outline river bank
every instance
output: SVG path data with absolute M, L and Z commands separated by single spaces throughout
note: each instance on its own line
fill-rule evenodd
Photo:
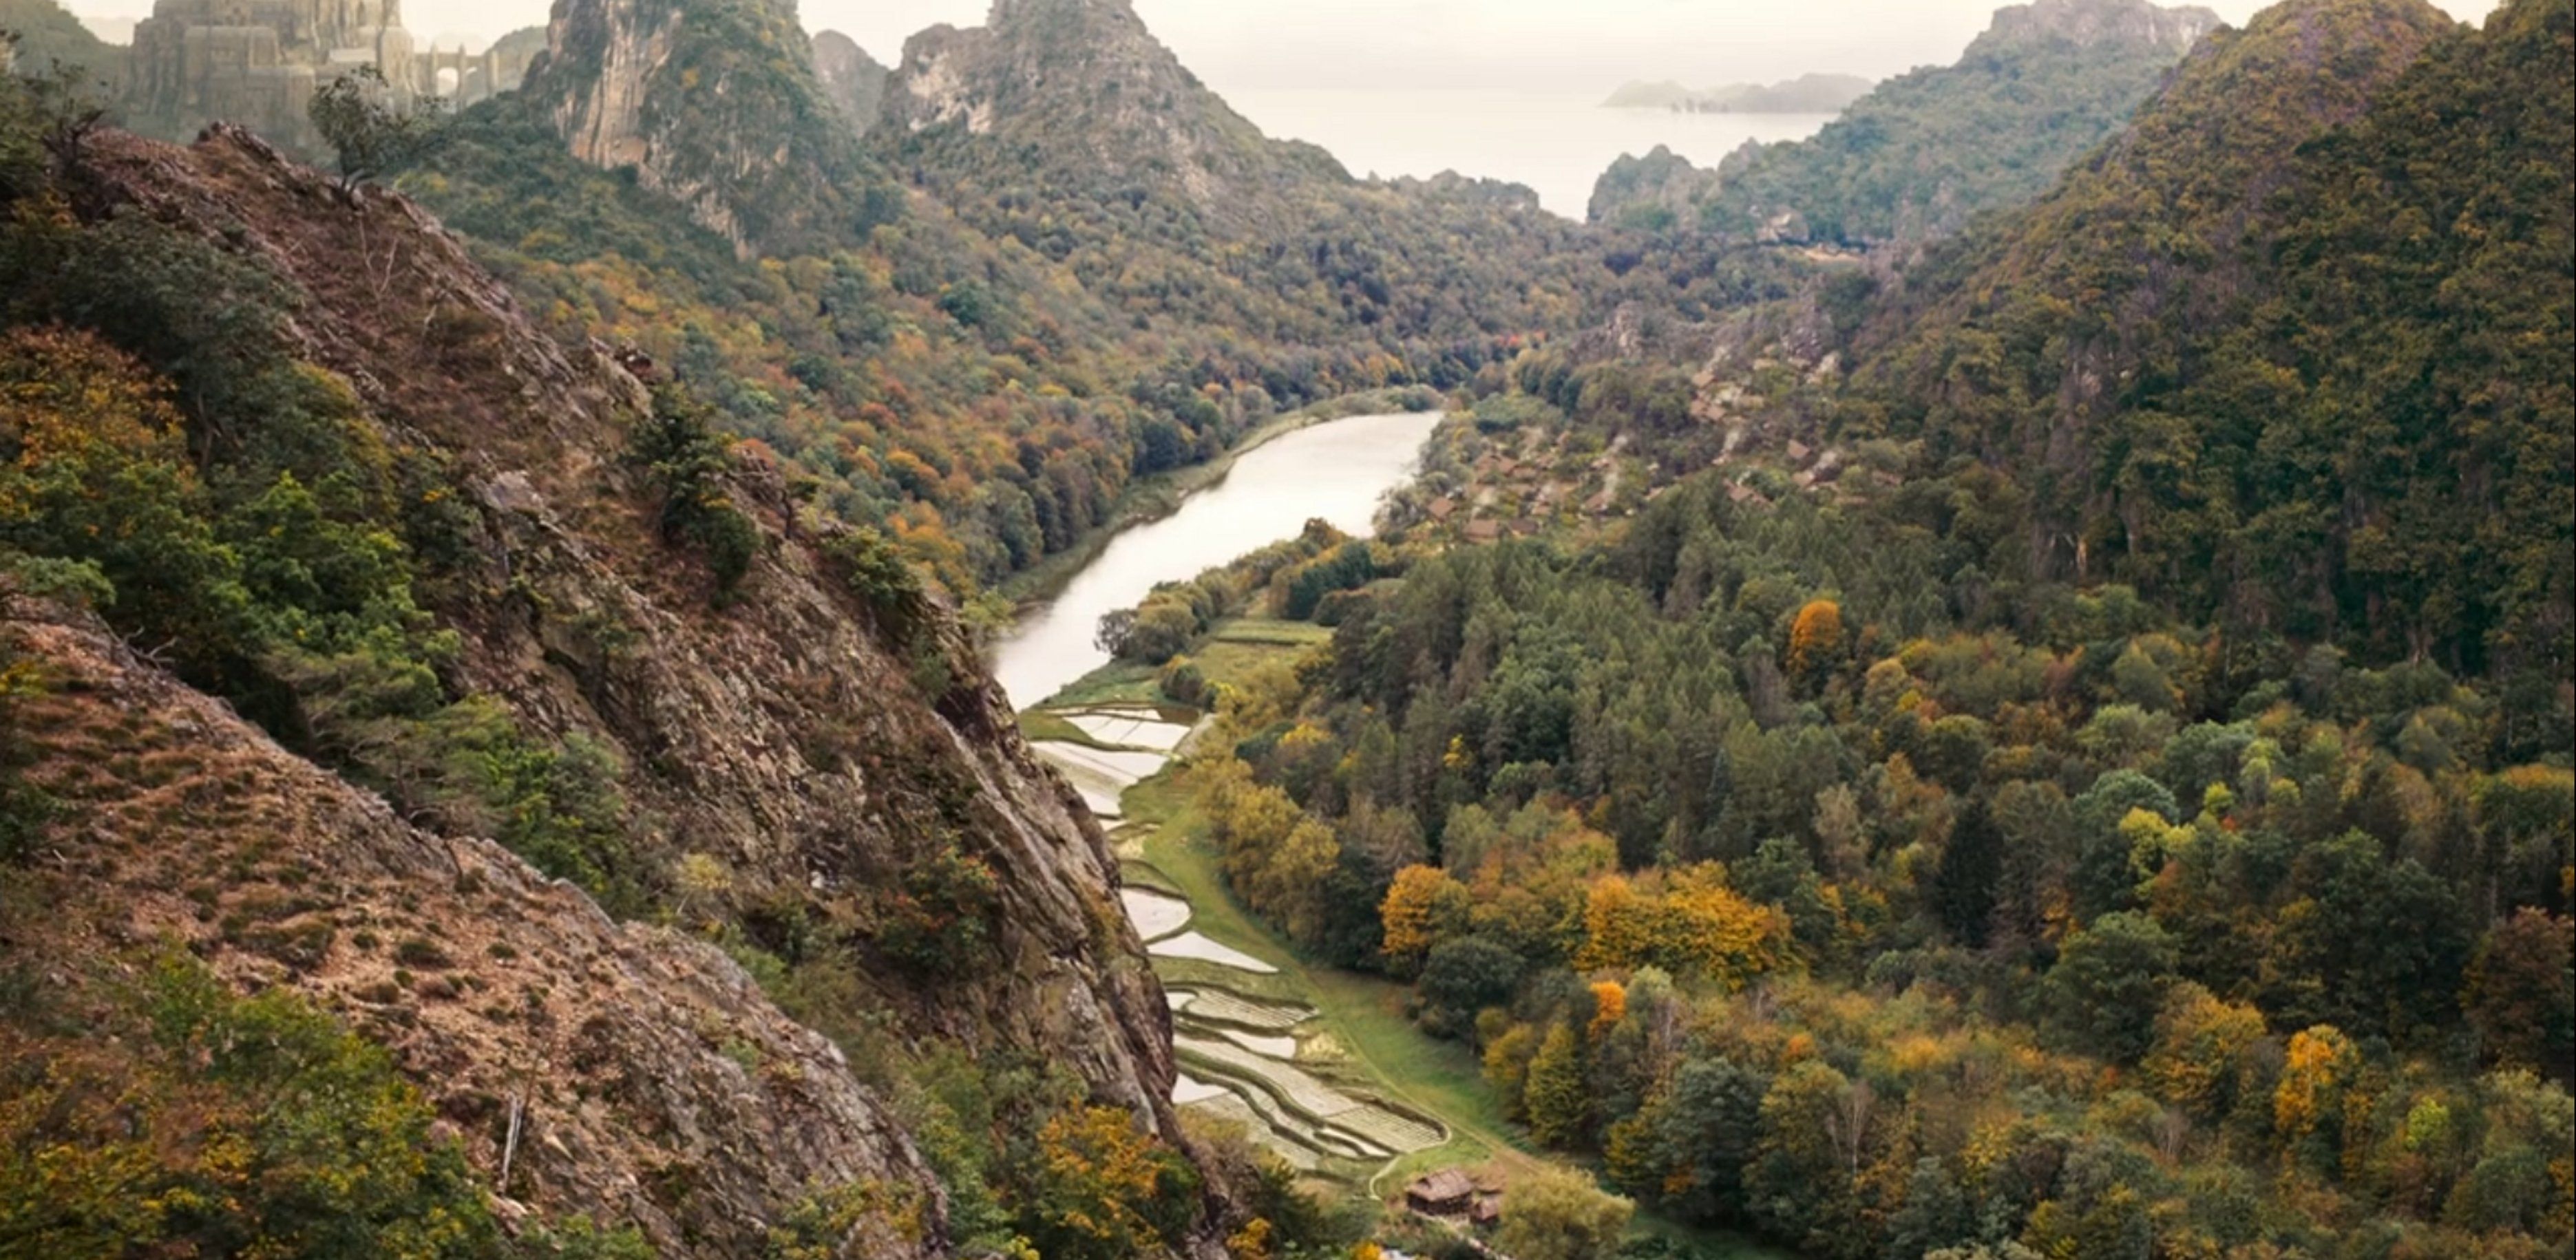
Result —
M 1320 424 L 1363 415 L 1409 412 L 1429 387 L 1393 387 L 1336 398 L 1272 418 L 1246 435 L 1224 454 L 1207 462 L 1139 478 L 1120 495 L 1109 520 L 1071 548 L 1043 559 L 996 585 L 994 592 L 1023 612 L 1055 597 L 1122 533 L 1169 517 L 1191 496 L 1223 481 L 1240 459 L 1277 439 Z
M 1177 1055 L 1183 1068 L 1175 1103 L 1243 1125 L 1251 1138 L 1296 1166 L 1310 1189 L 1383 1202 L 1418 1175 L 1445 1167 L 1470 1168 L 1480 1180 L 1508 1185 L 1514 1176 L 1556 1161 L 1525 1146 L 1467 1044 L 1427 1036 L 1407 1016 L 1409 989 L 1388 979 L 1307 963 L 1283 937 L 1244 908 L 1225 886 L 1219 855 L 1179 775 L 1206 715 L 1160 698 L 1150 669 L 1111 663 L 1022 716 L 1041 754 L 1064 770 L 1109 828 L 1127 890 L 1122 898 L 1173 1005 Z M 1330 637 L 1323 627 L 1255 616 L 1220 622 L 1193 657 L 1213 683 L 1232 685 L 1312 650 Z M 1639 1234 L 1686 1243 L 1701 1260 L 1795 1260 L 1736 1236 L 1693 1229 L 1642 1211 L 1632 1225 Z
M 1180 1074 L 1175 1103 L 1238 1124 L 1320 1191 L 1382 1202 L 1417 1173 L 1464 1166 L 1497 1183 L 1549 1161 L 1522 1146 L 1468 1045 L 1427 1036 L 1407 1017 L 1408 989 L 1383 978 L 1312 965 L 1234 900 L 1177 768 L 1208 715 L 1161 696 L 1156 669 L 1111 661 L 1090 635 L 1102 611 L 1131 606 L 1153 587 L 1294 534 L 1312 514 L 1364 532 L 1383 493 L 1411 478 L 1436 416 L 1352 416 L 1336 431 L 1315 416 L 1282 423 L 1243 446 L 1153 520 L 1101 539 L 1084 566 L 1057 579 L 1054 597 L 997 646 L 996 673 L 1023 703 L 1021 725 L 1039 754 L 1057 767 L 1108 829 L 1121 861 L 1124 906 L 1171 1001 Z M 1209 681 L 1229 686 L 1321 647 L 1332 633 L 1322 626 L 1255 615 L 1221 621 L 1191 653 Z M 1686 1240 L 1711 1260 L 1745 1260 L 1777 1254 L 1640 1217 L 1642 1232 Z M 1310 450 L 1279 445 L 1299 434 Z
M 1025 607 L 1015 627 L 996 644 L 992 670 L 1018 709 L 1047 700 L 1110 659 L 1095 641 L 1102 616 L 1137 606 L 1158 584 L 1190 578 L 1296 534 L 1318 517 L 1353 536 L 1369 533 L 1386 493 L 1416 475 L 1422 446 L 1441 419 L 1438 412 L 1373 413 L 1300 425 L 1237 454 L 1223 476 L 1181 500 L 1169 515 L 1110 536 L 1087 565 L 1064 581 L 1051 599 Z

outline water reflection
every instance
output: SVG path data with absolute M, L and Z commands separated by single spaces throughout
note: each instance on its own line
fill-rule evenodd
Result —
M 1351 533 L 1368 533 L 1380 498 L 1415 473 L 1422 446 L 1439 418 L 1430 413 L 1356 417 L 1319 424 L 1284 436 L 1242 455 L 1224 481 L 1189 498 L 1175 514 L 1119 534 L 1049 605 L 1030 613 L 997 650 L 995 673 L 1016 707 L 1034 706 L 1109 660 L 1093 642 L 1098 622 L 1105 613 L 1135 606 L 1160 582 L 1187 578 L 1267 544 L 1294 536 L 1309 519 L 1322 518 Z

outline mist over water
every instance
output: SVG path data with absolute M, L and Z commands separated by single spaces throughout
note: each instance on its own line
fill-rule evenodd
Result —
M 1833 117 L 1826 114 L 1687 114 L 1668 111 L 1600 108 L 1610 88 L 1580 92 L 1371 89 L 1228 90 L 1228 103 L 1273 137 L 1310 141 L 1332 152 L 1354 175 L 1429 177 L 1446 171 L 1525 184 L 1536 190 L 1546 210 L 1577 220 L 1583 219 L 1595 181 L 1622 153 L 1642 155 L 1661 144 L 1702 166 L 1711 166 L 1749 140 L 1771 142 L 1809 138 Z

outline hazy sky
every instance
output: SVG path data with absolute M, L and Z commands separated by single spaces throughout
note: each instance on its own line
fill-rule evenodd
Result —
M 1298 86 L 1535 87 L 1581 94 L 1604 93 L 1629 78 L 1675 78 L 1697 86 L 1826 70 L 1885 76 L 1920 64 L 1947 63 L 1985 26 L 1999 0 L 1134 0 L 1148 24 L 1215 88 L 1273 89 Z M 933 23 L 977 24 L 990 0 L 802 0 L 808 29 L 841 29 L 886 63 L 897 59 L 904 37 Z M 546 20 L 549 0 L 405 0 L 405 25 L 422 38 L 469 33 L 485 38 Z M 151 0 L 67 0 L 75 13 L 133 17 L 148 13 Z M 2209 0 L 2223 18 L 2240 23 L 2266 0 Z M 2436 0 L 2455 16 L 2477 21 L 2496 0 Z

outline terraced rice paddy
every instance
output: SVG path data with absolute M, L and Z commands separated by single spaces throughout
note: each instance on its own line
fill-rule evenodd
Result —
M 1163 883 L 1152 870 L 1139 867 L 1136 880 L 1121 891 L 1121 903 L 1165 976 L 1177 1032 L 1175 1046 L 1185 1068 L 1173 1088 L 1174 1103 L 1241 1123 L 1253 1139 L 1307 1175 L 1359 1188 L 1395 1158 L 1441 1145 L 1450 1137 L 1439 1124 L 1394 1108 L 1372 1091 L 1373 1079 L 1349 1063 L 1310 1006 L 1278 998 L 1295 990 L 1276 964 L 1190 928 L 1195 912 L 1189 900 L 1144 884 Z M 1190 729 L 1162 709 L 1106 705 L 1046 711 L 1046 727 L 1057 735 L 1035 743 L 1038 752 L 1065 773 L 1097 815 L 1115 824 L 1126 789 L 1158 772 L 1185 742 Z M 1317 1061 L 1300 1063 L 1301 1045 L 1312 1042 Z
M 1142 939 L 1150 942 L 1178 933 L 1190 921 L 1191 909 L 1187 900 L 1156 892 L 1132 887 L 1121 890 L 1122 904 Z
M 1293 1061 L 1297 1055 L 1298 1044 L 1295 1038 L 1286 1036 L 1268 1037 L 1229 1029 L 1224 1031 L 1224 1036 L 1235 1043 L 1258 1054 L 1284 1061 Z
M 1284 1031 L 1313 1018 L 1314 1012 L 1308 1008 L 1271 1005 L 1253 1001 L 1219 990 L 1173 990 L 1174 1011 L 1185 1011 L 1204 1023 L 1230 1025 L 1256 1030 Z
M 1153 956 L 1196 959 L 1259 974 L 1276 974 L 1276 967 L 1250 955 L 1218 942 L 1198 932 L 1187 932 L 1150 943 L 1147 952 Z
M 1176 1037 L 1176 1049 L 1184 1060 L 1211 1073 L 1260 1088 L 1285 1105 L 1289 1112 L 1314 1124 L 1313 1138 L 1362 1157 L 1385 1158 L 1441 1144 L 1446 1135 L 1438 1128 L 1343 1091 L 1296 1066 L 1242 1046 L 1229 1039 L 1210 1039 L 1185 1033 Z
M 1210 1084 L 1196 1079 L 1185 1073 L 1176 1074 L 1172 1100 L 1178 1105 L 1186 1106 L 1231 1097 L 1231 1091 L 1222 1086 Z
M 1218 1089 L 1216 1098 L 1189 1104 L 1211 1115 L 1242 1125 L 1255 1143 L 1271 1150 L 1301 1173 L 1315 1174 L 1321 1171 L 1325 1162 L 1325 1154 L 1315 1146 L 1282 1132 L 1242 1097 L 1228 1090 Z
M 1038 755 L 1056 766 L 1080 793 L 1089 809 L 1103 821 L 1115 821 L 1122 816 L 1120 799 L 1125 789 L 1159 771 L 1168 759 L 1167 753 L 1148 750 L 1096 748 L 1061 740 L 1042 740 L 1031 745 Z
M 1189 724 L 1165 720 L 1158 711 L 1126 709 L 1067 710 L 1061 714 L 1075 727 L 1102 744 L 1130 748 L 1145 749 L 1165 754 L 1175 751 L 1191 730 Z

